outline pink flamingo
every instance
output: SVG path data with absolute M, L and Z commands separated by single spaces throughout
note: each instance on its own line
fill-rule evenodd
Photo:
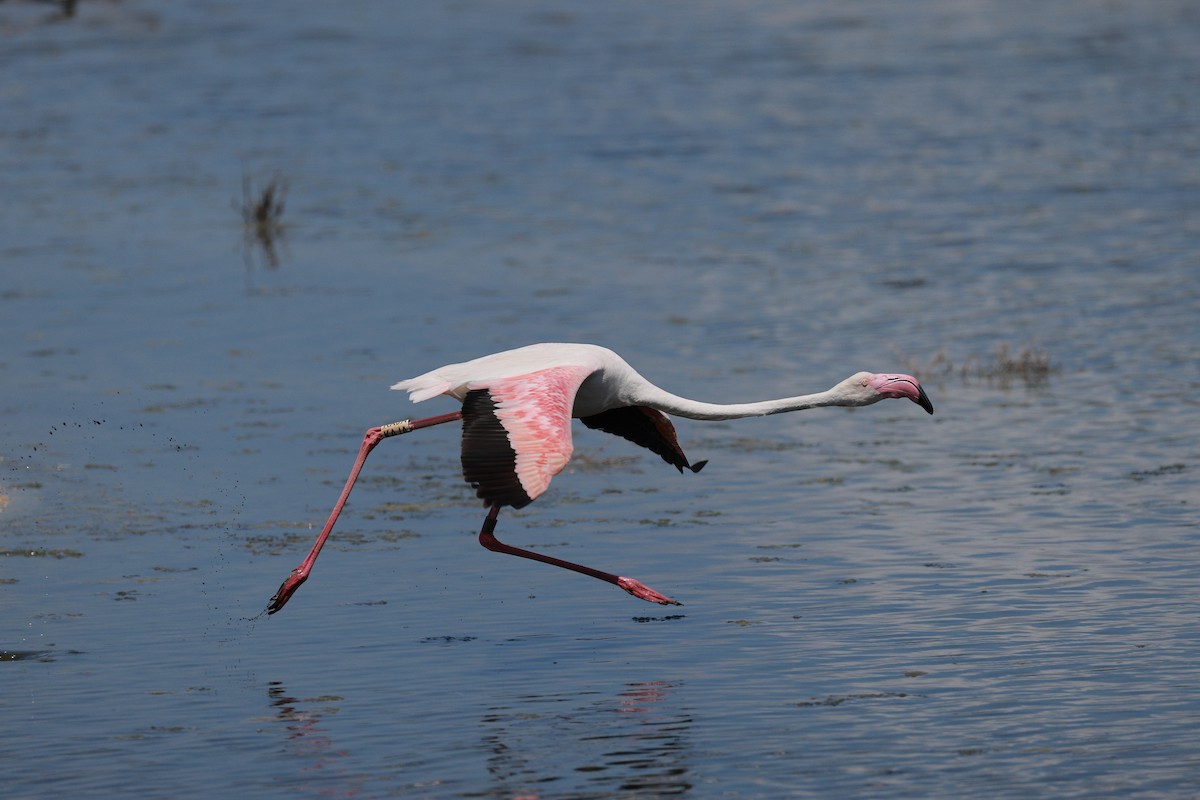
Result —
M 489 509 L 478 538 L 482 546 L 492 551 L 511 554 L 572 570 L 614 584 L 636 597 L 661 604 L 680 604 L 635 580 L 501 543 L 493 534 L 501 506 L 524 507 L 546 491 L 552 478 L 564 468 L 572 453 L 571 418 L 580 418 L 586 426 L 612 433 L 651 450 L 677 469 L 698 472 L 707 462 L 690 463 L 679 444 L 668 414 L 699 420 L 722 420 L 766 415 L 825 406 L 863 407 L 887 398 L 909 398 L 932 415 L 933 405 L 916 379 L 908 375 L 859 372 L 824 392 L 761 402 L 724 405 L 694 401 L 668 393 L 647 381 L 612 351 L 594 344 L 537 344 L 439 368 L 390 387 L 408 392 L 412 403 L 445 394 L 463 403 L 460 411 L 371 428 L 366 432 L 355 464 L 327 522 L 304 561 L 292 571 L 269 602 L 267 614 L 278 612 L 307 578 L 348 497 L 368 454 L 385 438 L 461 419 L 463 423 L 461 460 L 464 477 Z

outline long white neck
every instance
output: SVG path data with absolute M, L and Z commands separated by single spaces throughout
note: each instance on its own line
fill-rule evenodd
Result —
M 718 404 L 695 401 L 672 394 L 647 383 L 638 389 L 636 403 L 654 408 L 668 414 L 692 419 L 716 421 L 769 415 L 826 406 L 854 406 L 863 404 L 856 399 L 845 396 L 837 385 L 832 389 L 812 394 L 750 403 L 728 404 Z

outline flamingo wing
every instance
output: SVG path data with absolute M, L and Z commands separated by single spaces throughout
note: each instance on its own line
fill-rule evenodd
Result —
M 566 466 L 573 451 L 570 427 L 575 396 L 580 386 L 593 369 L 579 366 L 558 366 L 522 375 L 469 383 L 463 404 L 462 465 L 464 477 L 486 505 L 509 505 L 517 509 L 527 505 L 547 489 L 552 478 Z
M 664 460 L 682 472 L 685 467 L 697 473 L 708 461 L 702 461 L 692 466 L 679 444 L 673 424 L 667 416 L 655 409 L 644 406 L 622 406 L 582 418 L 582 422 L 589 428 L 597 429 L 620 436 L 661 456 Z

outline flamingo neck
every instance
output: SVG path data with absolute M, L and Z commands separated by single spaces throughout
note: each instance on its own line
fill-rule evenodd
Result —
M 826 406 L 839 406 L 858 405 L 833 389 L 812 394 L 751 403 L 725 404 L 706 403 L 681 397 L 654 387 L 649 387 L 638 400 L 638 404 L 649 406 L 668 414 L 691 419 L 711 421 L 735 419 L 769 415 Z

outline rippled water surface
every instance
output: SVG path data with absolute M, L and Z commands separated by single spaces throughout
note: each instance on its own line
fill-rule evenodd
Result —
M 1200 417 L 1200 17 L 1192 2 L 1094 2 L 404 3 L 81 2 L 75 5 L 0 3 L 0 410 L 0 771 L 5 797 L 937 797 L 1184 797 L 1200 786 L 1200 543 L 1197 445 Z M 640 578 L 685 605 L 653 607 L 588 578 L 484 551 L 474 540 L 483 514 L 461 477 L 451 425 L 384 442 L 376 452 L 312 578 L 280 615 L 260 616 L 267 599 L 305 552 L 335 498 L 367 426 L 454 407 L 441 399 L 414 409 L 388 385 L 441 364 L 547 339 L 605 343 L 668 390 L 710 401 L 754 400 L 819 390 L 860 369 L 919 372 L 938 410 L 930 418 L 909 402 L 677 427 L 690 457 L 712 461 L 702 474 L 681 476 L 622 440 L 578 427 L 575 460 L 538 502 L 499 520 L 507 542 Z M 273 180 L 283 211 L 256 227 L 252 207 Z

